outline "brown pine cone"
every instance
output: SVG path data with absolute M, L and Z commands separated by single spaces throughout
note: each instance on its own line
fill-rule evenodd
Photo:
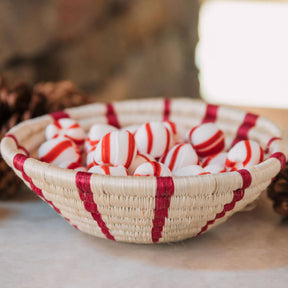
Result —
M 29 102 L 31 97 L 31 88 L 27 85 L 23 83 L 19 83 L 15 85 L 12 89 L 9 89 L 4 79 L 0 77 L 0 108 L 1 120 L 0 124 L 1 138 L 6 132 L 10 127 L 15 126 L 12 124 L 19 122 L 18 118 L 22 116 L 24 112 L 28 107 Z
M 5 133 L 15 125 L 22 121 L 42 115 L 64 109 L 70 107 L 86 104 L 89 100 L 87 96 L 80 92 L 74 84 L 68 81 L 40 83 L 32 87 L 25 83 L 17 83 L 14 87 L 10 88 L 7 84 L 4 78 L 0 76 L 0 141 L 5 134 Z M 21 182 L 11 169 L 7 166 L 1 156 L 0 158 L 0 198 L 6 198 L 13 195 Z
M 85 102 L 83 94 L 79 92 L 77 88 L 72 82 L 68 81 L 63 81 L 59 82 L 46 82 L 35 85 L 33 92 L 33 94 L 40 95 L 45 95 L 47 98 L 47 108 L 49 112 L 55 111 L 62 110 L 68 107 L 79 106 L 85 104 L 88 100 L 87 96 L 85 96 Z
M 288 165 L 286 162 L 286 165 L 282 171 L 278 174 L 268 188 L 267 193 L 268 191 L 268 196 L 272 201 L 273 199 L 273 206 L 274 210 L 284 218 L 288 218 Z

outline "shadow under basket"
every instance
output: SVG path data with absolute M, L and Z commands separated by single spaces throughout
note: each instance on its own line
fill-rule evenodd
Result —
M 1 145 L 1 152 L 6 162 L 25 183 L 29 187 L 71 224 L 81 231 L 99 237 L 117 241 L 141 243 L 173 242 L 196 236 L 225 221 L 232 215 L 254 201 L 267 187 L 285 164 L 287 153 L 280 129 L 268 119 L 240 110 L 208 104 L 197 100 L 187 99 L 159 99 L 134 100 L 110 103 L 97 103 L 70 109 L 23 122 L 11 129 L 3 139 Z M 215 122 L 225 134 L 226 148 L 230 148 L 237 141 L 248 138 L 256 141 L 265 149 L 265 160 L 252 168 L 223 173 L 184 177 L 121 177 L 105 176 L 59 168 L 37 160 L 37 152 L 39 147 L 45 140 L 44 130 L 47 125 L 55 120 L 64 117 L 72 117 L 87 131 L 94 123 L 107 123 L 120 127 L 152 121 L 171 120 L 183 125 L 187 129 L 204 122 Z

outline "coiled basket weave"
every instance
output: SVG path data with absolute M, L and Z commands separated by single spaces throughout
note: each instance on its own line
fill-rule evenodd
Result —
M 1 151 L 4 159 L 33 191 L 53 208 L 76 228 L 86 233 L 111 240 L 139 243 L 152 243 L 178 241 L 198 235 L 223 222 L 257 198 L 285 164 L 287 153 L 279 128 L 268 119 L 239 110 L 209 104 L 189 99 L 163 99 L 136 100 L 110 103 L 100 103 L 74 108 L 26 121 L 11 129 L 1 142 Z M 266 160 L 252 168 L 225 173 L 185 177 L 119 177 L 105 176 L 59 168 L 40 161 L 36 159 L 38 147 L 44 140 L 44 129 L 50 122 L 63 117 L 70 117 L 78 121 L 86 131 L 93 123 L 108 123 L 118 127 L 158 120 L 169 120 L 177 122 L 188 128 L 203 122 L 214 122 L 225 132 L 227 149 L 240 140 L 249 138 L 257 141 L 265 150 Z

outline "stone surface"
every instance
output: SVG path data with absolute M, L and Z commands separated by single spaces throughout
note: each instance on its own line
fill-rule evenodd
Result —
M 81 233 L 71 226 L 44 202 L 39 199 L 31 192 L 22 192 L 18 197 L 12 201 L 0 203 L 0 241 L 1 248 L 0 259 L 0 276 L 2 288 L 47 287 L 88 287 L 94 286 L 101 287 L 182 287 L 191 287 L 192 282 L 194 286 L 204 288 L 209 287 L 234 288 L 251 287 L 256 288 L 269 287 L 286 288 L 288 279 L 287 240 L 288 235 L 287 224 L 280 222 L 279 218 L 272 210 L 271 204 L 264 193 L 254 210 L 236 214 L 227 222 L 204 234 L 199 237 L 178 243 L 157 245 L 140 245 L 121 243 L 97 238 Z

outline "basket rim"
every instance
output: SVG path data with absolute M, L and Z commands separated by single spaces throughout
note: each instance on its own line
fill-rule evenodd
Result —
M 49 114 L 22 122 L 10 129 L 1 141 L 1 153 L 7 164 L 13 168 L 13 159 L 16 154 L 23 153 L 18 143 L 17 136 L 21 130 L 35 123 L 49 123 L 53 121 Z M 209 182 L 225 183 L 227 180 L 231 181 L 233 179 L 241 188 L 242 182 L 242 176 L 236 171 L 192 176 L 172 176 L 174 182 L 178 187 L 185 186 L 189 183 L 198 182 L 201 180 L 204 182 L 208 181 Z M 73 179 L 78 172 L 76 171 L 58 167 L 41 161 L 35 158 L 26 155 L 28 161 L 25 161 L 25 169 L 37 174 L 37 171 L 43 171 L 44 168 L 46 174 L 51 176 L 51 179 L 59 177 L 59 172 L 62 178 Z M 88 172 L 80 172 L 92 174 L 91 179 L 92 183 L 101 180 L 101 182 L 108 186 L 112 176 L 115 179 L 121 179 L 121 183 L 124 185 L 147 185 L 157 178 L 168 178 L 166 177 L 161 177 L 149 176 L 145 177 L 125 176 L 117 176 L 99 175 Z M 279 159 L 273 158 L 269 158 L 250 168 L 244 168 L 256 176 L 261 174 L 267 169 L 274 165 L 279 166 Z M 66 112 L 73 118 L 73 114 L 77 113 L 81 109 L 97 107 L 101 109 L 106 107 L 106 103 L 100 102 L 63 110 Z M 151 102 L 157 103 L 163 101 L 164 98 L 157 98 L 155 99 L 147 99 L 125 100 L 114 102 L 112 103 L 116 105 L 120 103 L 128 104 L 137 102 L 137 104 Z M 185 101 L 206 105 L 204 101 L 186 98 L 175 98 L 170 100 L 178 102 Z M 280 148 L 278 152 L 282 153 L 287 157 L 288 154 L 284 144 L 284 140 L 282 139 L 277 141 Z M 241 109 L 228 107 L 222 104 L 221 107 L 225 107 L 228 111 L 246 113 L 246 111 Z M 267 118 L 261 116 L 261 118 L 265 119 L 281 131 L 275 123 Z M 16 140 L 9 136 L 12 135 L 17 139 Z M 64 183 L 69 184 L 69 180 Z M 145 112 L 145 106 L 143 110 Z M 139 106 L 143 108 L 140 104 Z

